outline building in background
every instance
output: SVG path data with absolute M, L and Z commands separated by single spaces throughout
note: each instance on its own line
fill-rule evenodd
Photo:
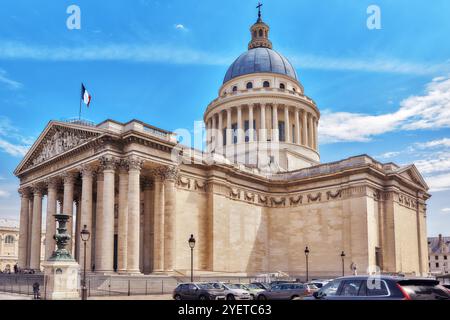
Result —
M 19 221 L 17 220 L 0 218 L 0 271 L 4 272 L 8 272 L 9 269 L 12 274 L 14 271 L 13 267 L 18 261 L 18 255 L 19 233 Z M 42 233 L 41 238 L 41 247 L 43 248 L 45 240 L 45 235 L 46 234 Z
M 445 275 L 450 273 L 449 263 L 450 257 L 450 237 L 443 237 L 440 233 L 438 237 L 429 237 L 428 240 L 429 262 L 429 267 L 431 275 Z

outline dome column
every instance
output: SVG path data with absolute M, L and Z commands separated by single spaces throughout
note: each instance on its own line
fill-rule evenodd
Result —
M 254 140 L 254 124 L 253 126 L 254 119 L 253 108 L 253 104 L 251 104 L 248 106 L 249 122 L 249 132 L 248 134 L 249 138 L 249 142 L 253 142 Z
M 260 130 L 259 141 L 262 142 L 267 142 L 266 120 L 266 106 L 265 104 L 261 104 L 260 107 Z
M 311 114 L 309 112 L 307 117 L 308 119 L 308 146 L 311 148 L 313 148 L 314 143 L 313 128 L 313 118 Z
M 217 148 L 222 155 L 223 153 L 223 120 L 222 111 L 219 111 L 218 115 L 217 138 L 217 143 L 216 141 Z
M 317 150 L 318 148 L 318 128 L 317 130 L 318 125 L 318 121 L 316 117 L 314 117 L 313 119 L 313 123 L 314 139 L 314 149 Z
M 289 106 L 285 105 L 284 108 L 285 127 L 285 142 L 291 142 L 290 135 L 290 127 L 289 110 Z
M 300 145 L 301 143 L 300 122 L 299 113 L 298 109 L 295 109 L 294 115 L 295 119 L 295 133 L 292 134 L 295 134 L 295 143 Z
M 302 145 L 307 146 L 308 144 L 308 138 L 307 121 L 307 112 L 304 110 L 302 110 L 301 126 L 302 130 Z
M 232 145 L 232 128 L 231 111 L 232 111 L 230 108 L 226 110 L 227 116 L 227 122 L 226 139 L 226 145 L 228 146 Z
M 272 142 L 277 142 L 279 141 L 278 119 L 278 108 L 276 104 L 273 104 L 272 107 L 273 114 L 272 119 Z
M 240 104 L 237 108 L 237 140 L 238 144 L 242 143 L 243 141 L 243 134 L 242 115 L 242 107 Z

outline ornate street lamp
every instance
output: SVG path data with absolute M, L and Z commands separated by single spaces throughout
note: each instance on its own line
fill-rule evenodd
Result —
M 188 241 L 189 246 L 191 250 L 191 282 L 193 282 L 193 250 L 195 246 L 196 241 L 192 233 Z
M 343 250 L 341 254 L 340 257 L 341 255 L 342 267 L 342 276 L 345 276 L 344 267 L 345 252 Z
M 90 233 L 87 229 L 87 225 L 84 225 L 84 227 L 82 231 L 80 233 L 81 238 L 84 244 L 84 269 L 83 273 L 82 292 L 82 300 L 87 300 L 87 296 L 86 277 L 86 262 L 87 258 L 86 249 L 87 241 L 89 241 L 90 237 Z
M 307 245 L 304 251 L 306 260 L 306 282 L 310 281 L 309 280 L 309 265 L 308 258 L 310 251 Z

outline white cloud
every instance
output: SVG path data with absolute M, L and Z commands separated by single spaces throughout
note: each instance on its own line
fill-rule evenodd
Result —
M 431 75 L 445 71 L 450 71 L 450 60 L 443 63 L 434 64 L 428 63 L 413 63 L 401 60 L 390 58 L 380 58 L 374 57 L 370 59 L 348 58 L 343 58 L 323 57 L 312 55 L 299 55 L 301 56 L 292 55 L 290 59 L 298 68 L 307 69 L 334 70 L 355 71 L 391 73 L 427 75 Z
M 186 32 L 188 31 L 188 27 L 187 29 L 183 24 L 175 24 L 174 27 L 175 29 Z
M 0 198 L 4 198 L 9 197 L 10 193 L 6 191 L 2 190 L 0 190 Z
M 441 174 L 425 177 L 425 179 L 427 183 L 430 187 L 430 192 L 432 192 L 445 191 L 450 189 L 450 172 L 445 173 Z
M 4 84 L 9 88 L 14 90 L 19 89 L 23 86 L 22 83 L 16 81 L 9 78 L 6 71 L 2 69 L 0 69 L 0 83 Z
M 64 47 L 34 46 L 16 42 L 5 42 L 0 44 L 0 59 L 20 59 L 44 61 L 123 61 L 146 62 L 156 62 L 180 64 L 224 65 L 231 63 L 230 58 L 226 58 L 206 52 L 172 45 L 159 45 L 155 44 L 147 45 L 117 44 L 113 43 L 109 44 L 95 45 L 83 45 L 75 47 Z
M 378 156 L 377 157 L 377 158 L 388 159 L 393 158 L 399 155 L 401 153 L 399 152 L 387 152 L 382 154 Z
M 450 213 L 450 208 L 443 208 L 440 210 L 444 213 Z
M 416 145 L 417 147 L 422 149 L 433 148 L 446 147 L 450 147 L 450 138 L 442 138 L 444 139 L 435 140 L 423 143 L 416 143 Z
M 373 115 L 357 113 L 340 112 L 334 113 L 326 110 L 323 114 L 320 123 L 320 129 L 319 134 L 323 143 L 346 142 L 363 142 L 370 141 L 373 136 L 399 130 L 437 129 L 437 128 L 450 127 L 450 78 L 442 78 L 436 78 L 427 85 L 425 94 L 420 96 L 412 96 L 402 101 L 398 110 L 394 112 L 380 115 Z
M 0 117 L 0 150 L 9 154 L 10 155 L 19 157 L 20 156 L 24 156 L 30 147 L 32 140 L 34 140 L 29 137 L 25 137 L 20 134 L 18 129 L 11 124 L 8 118 Z

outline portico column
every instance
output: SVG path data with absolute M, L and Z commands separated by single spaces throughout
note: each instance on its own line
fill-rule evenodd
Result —
M 300 124 L 299 113 L 298 109 L 295 109 L 294 115 L 295 117 L 295 133 L 292 134 L 295 134 L 295 143 L 299 145 L 301 144 L 301 136 L 300 131 L 301 133 Z
M 253 125 L 254 119 L 253 108 L 253 104 L 251 104 L 248 106 L 249 122 L 249 132 L 248 134 L 249 138 L 249 142 L 253 142 L 254 140 L 254 123 Z
M 243 142 L 243 134 L 242 115 L 242 107 L 240 104 L 237 108 L 237 142 L 238 144 Z
M 74 191 L 75 173 L 67 172 L 63 174 L 64 199 L 63 202 L 63 213 L 70 216 L 67 225 L 67 231 L 71 238 L 68 242 L 67 247 L 70 253 L 72 253 L 73 245 L 73 221 L 74 217 L 73 213 Z
M 266 132 L 267 134 L 266 127 L 266 106 L 265 104 L 261 104 L 260 107 L 260 130 L 259 141 L 262 142 L 267 142 L 267 137 Z
M 88 231 L 89 230 L 93 235 L 92 213 L 93 215 L 93 170 L 90 166 L 86 166 L 81 167 L 80 170 L 82 179 L 81 202 L 80 229 L 83 229 L 85 225 Z M 86 243 L 86 265 L 89 271 L 91 270 L 92 264 L 91 257 L 92 253 L 92 235 Z M 84 252 L 79 256 L 78 262 L 83 267 L 85 257 Z
M 96 195 L 95 222 L 96 220 L 95 226 L 94 245 L 95 243 L 94 262 L 95 272 L 100 264 L 101 254 L 100 243 L 103 237 L 103 229 L 99 222 L 99 221 L 103 221 L 103 200 L 104 178 L 101 166 L 96 173 L 97 186 L 96 187 L 97 194 Z
M 284 108 L 284 113 L 285 131 L 285 142 L 291 143 L 292 142 L 290 136 L 290 127 L 289 110 L 289 106 L 285 105 Z
M 96 222 L 100 230 L 99 249 L 96 253 L 96 258 L 98 257 L 98 266 L 96 261 L 96 270 L 103 272 L 113 272 L 114 238 L 114 212 L 115 178 L 116 158 L 104 156 L 100 160 L 103 172 L 103 212 Z
M 313 126 L 312 115 L 308 113 L 308 146 L 311 148 L 313 148 L 313 143 L 314 139 L 313 134 Z
M 308 138 L 307 121 L 307 112 L 304 110 L 302 110 L 302 125 L 301 123 L 302 129 L 302 145 L 307 146 L 308 146 Z
M 140 273 L 140 172 L 143 162 L 142 160 L 136 157 L 132 157 L 128 159 L 129 170 L 128 175 L 129 180 L 128 187 L 128 227 L 127 236 L 128 240 L 127 249 L 127 273 Z
M 153 185 L 152 180 L 144 177 L 143 183 L 144 205 L 144 221 L 143 244 L 144 248 L 143 249 L 143 273 L 147 274 L 151 273 L 152 269 L 152 263 L 151 259 L 153 255 L 153 240 L 154 232 L 152 228 L 154 224 L 153 219 L 153 205 L 152 201 L 153 189 L 152 191 Z
M 273 107 L 272 125 L 272 142 L 278 142 L 279 140 L 278 120 L 278 108 L 276 104 L 273 104 L 272 109 Z
M 164 271 L 172 271 L 174 268 L 175 246 L 175 237 L 176 209 L 176 188 L 175 184 L 178 173 L 177 167 L 167 167 L 165 171 L 164 192 L 164 261 Z
M 232 141 L 232 127 L 231 112 L 231 108 L 230 108 L 226 110 L 227 114 L 227 128 L 226 132 L 227 136 L 226 137 L 226 145 L 228 146 L 233 144 Z
M 21 198 L 20 222 L 19 235 L 18 263 L 19 268 L 28 268 L 27 261 L 28 244 L 29 234 L 28 235 L 29 223 L 32 221 L 29 221 L 29 207 L 30 195 L 29 190 L 25 188 L 21 188 L 19 191 Z
M 154 216 L 153 220 L 154 222 L 153 228 L 154 232 L 154 238 L 153 242 L 154 246 L 153 253 L 153 271 L 163 271 L 164 267 L 164 202 L 165 204 L 164 195 L 165 197 L 163 184 L 164 178 L 163 173 L 160 168 L 153 170 L 154 182 Z
M 49 259 L 55 249 L 56 243 L 53 237 L 56 233 L 56 221 L 54 216 L 57 212 L 57 181 L 54 179 L 50 179 L 48 182 L 47 205 L 46 220 L 45 255 L 45 260 Z
M 43 191 L 41 185 L 37 185 L 33 187 L 33 207 L 32 226 L 31 239 L 30 262 L 30 269 L 40 271 L 41 244 L 42 207 L 42 203 Z
M 118 232 L 117 255 L 118 273 L 125 273 L 127 270 L 127 252 L 128 242 L 127 238 L 128 232 L 128 185 L 129 181 L 128 174 L 128 160 L 122 159 L 119 163 L 119 177 L 118 220 Z

